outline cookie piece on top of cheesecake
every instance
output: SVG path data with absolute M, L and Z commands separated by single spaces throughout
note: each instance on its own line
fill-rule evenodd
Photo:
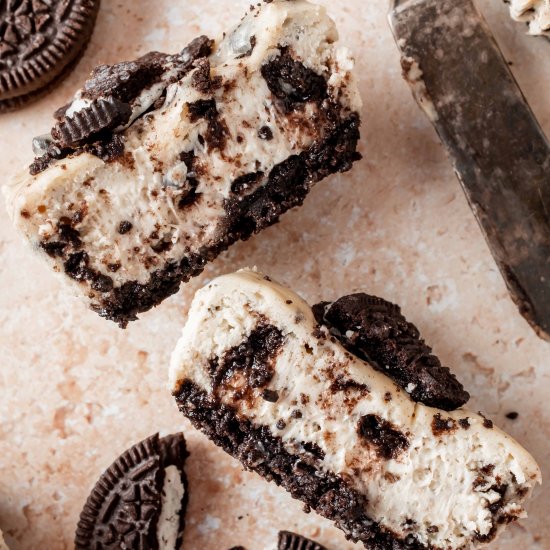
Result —
M 438 362 L 424 360 L 421 366 L 405 362 L 396 370 L 395 358 L 415 347 L 426 357 L 427 349 L 416 332 L 406 342 L 396 330 L 387 307 L 376 322 L 367 299 L 365 314 L 359 313 L 357 301 L 343 299 L 323 311 L 342 329 L 347 314 L 359 323 L 340 340 L 328 327 L 317 321 L 311 307 L 293 292 L 254 271 L 245 270 L 216 279 L 196 294 L 181 338 L 171 358 L 170 383 L 179 408 L 193 424 L 247 468 L 282 486 L 309 508 L 334 521 L 353 541 L 361 541 L 368 549 L 460 549 L 481 546 L 496 537 L 509 522 L 524 516 L 524 503 L 541 477 L 539 467 L 527 451 L 480 413 L 463 408 L 450 409 L 468 399 L 460 383 Z M 369 330 L 366 325 L 374 320 L 384 331 Z M 409 388 L 411 375 L 420 388 Z M 442 409 L 421 401 L 444 404 Z M 402 320 L 400 330 L 409 330 Z

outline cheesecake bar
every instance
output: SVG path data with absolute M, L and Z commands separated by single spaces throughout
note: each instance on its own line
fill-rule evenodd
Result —
M 177 291 L 181 283 L 203 271 L 205 265 L 238 239 L 245 239 L 274 223 L 288 209 L 302 204 L 312 185 L 333 173 L 349 170 L 360 157 L 357 151 L 361 102 L 353 71 L 354 62 L 348 49 L 339 45 L 336 27 L 323 8 L 302 0 L 276 0 L 253 5 L 237 27 L 217 42 L 201 36 L 176 56 L 153 52 L 132 62 L 97 67 L 70 104 L 55 112 L 56 122 L 50 133 L 35 138 L 33 145 L 38 156 L 30 168 L 5 187 L 8 209 L 17 227 L 57 272 L 63 272 L 98 314 L 123 326 Z
M 529 33 L 533 35 L 544 35 L 550 38 L 550 0 L 510 0 L 510 9 L 512 17 L 518 21 L 527 23 L 529 27 Z
M 355 298 L 315 307 L 317 315 L 298 295 L 254 271 L 245 270 L 216 279 L 197 293 L 189 313 L 189 318 L 171 359 L 170 384 L 179 408 L 195 426 L 247 468 L 282 486 L 309 508 L 334 521 L 350 538 L 370 549 L 458 549 L 478 547 L 494 539 L 509 522 L 525 516 L 523 504 L 541 478 L 539 467 L 529 453 L 485 416 L 462 407 L 450 411 L 449 395 L 457 405 L 468 397 L 449 371 L 432 361 L 418 334 L 412 331 L 407 342 L 402 333 L 408 330 L 402 317 L 401 334 L 395 330 L 395 316 L 384 303 L 381 315 L 372 312 L 372 300 L 363 299 L 360 307 Z M 420 365 L 415 365 L 411 349 L 422 350 Z M 437 373 L 430 382 L 426 373 L 433 367 Z M 441 399 L 445 409 L 427 405 Z M 356 325 L 341 333 L 352 317 Z M 396 357 L 409 357 L 399 367 Z M 333 327 L 323 324 L 325 316 Z M 423 386 L 417 394 L 415 385 Z

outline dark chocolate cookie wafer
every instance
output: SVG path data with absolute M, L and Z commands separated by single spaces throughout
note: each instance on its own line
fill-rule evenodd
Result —
M 419 330 L 402 315 L 399 306 L 378 298 L 361 293 L 343 297 L 331 304 L 327 303 L 318 304 L 312 308 L 318 322 L 328 327 L 335 336 L 347 347 L 357 355 L 375 363 L 377 367 L 409 393 L 415 401 L 446 410 L 453 410 L 465 404 L 469 399 L 469 395 L 460 383 L 447 367 L 442 366 L 440 360 L 431 353 L 431 349 L 420 336 Z
M 68 72 L 83 51 L 91 36 L 101 0 L 1 0 L 0 5 L 0 113 L 16 109 L 39 97 L 49 89 L 49 85 Z
M 161 438 L 156 434 L 130 448 L 106 470 L 94 487 L 82 511 L 76 532 L 75 543 L 76 550 L 117 549 L 124 548 L 128 550 L 154 550 L 160 547 L 174 550 L 181 546 L 187 500 L 187 484 L 183 466 L 188 455 L 183 434 L 176 434 Z
M 282 531 L 279 533 L 278 544 L 278 550 L 327 550 L 325 547 L 312 540 L 306 538 L 300 535 L 286 531 Z

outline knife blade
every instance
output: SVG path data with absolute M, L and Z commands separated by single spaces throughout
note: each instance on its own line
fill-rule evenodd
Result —
M 484 19 L 471 0 L 394 0 L 389 16 L 390 25 L 402 55 L 401 62 L 404 76 L 410 85 L 416 100 L 430 119 L 452 159 L 455 171 L 513 299 L 522 314 L 541 338 L 550 341 L 550 144 L 525 98 Z

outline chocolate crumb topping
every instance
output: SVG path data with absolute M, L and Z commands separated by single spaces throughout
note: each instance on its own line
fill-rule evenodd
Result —
M 431 354 L 431 348 L 421 339 L 418 329 L 406 320 L 398 306 L 379 298 L 363 294 L 354 294 L 340 299 L 332 304 L 322 303 L 314 306 L 313 311 L 318 323 L 327 326 L 343 345 L 356 355 L 368 361 L 396 382 L 400 387 L 410 392 L 412 400 L 445 410 L 453 410 L 465 404 L 470 396 L 448 368 L 442 366 L 438 358 Z
M 120 222 L 118 230 L 119 234 L 123 235 L 128 233 L 132 230 L 133 226 L 132 222 L 127 221 L 124 221 Z
M 275 403 L 279 400 L 279 394 L 278 392 L 274 390 L 264 389 L 262 393 L 262 398 L 266 401 L 270 402 Z
M 273 139 L 273 133 L 270 127 L 266 126 L 263 126 L 258 132 L 258 137 L 263 140 L 269 141 Z
M 55 161 L 66 157 L 71 151 L 71 149 L 62 149 L 54 144 L 52 143 L 43 155 L 36 157 L 30 166 L 29 171 L 32 176 L 35 176 L 48 168 Z
M 82 98 L 94 100 L 101 98 L 111 97 L 128 104 L 133 100 L 146 88 L 158 81 L 165 70 L 164 64 L 169 56 L 159 52 L 151 52 L 134 61 L 122 62 L 112 65 L 100 65 L 93 70 L 89 78 L 84 84 L 82 91 Z
M 204 432 L 212 441 L 241 462 L 246 469 L 256 472 L 264 478 L 284 487 L 293 497 L 302 501 L 307 510 L 311 509 L 334 522 L 354 542 L 362 541 L 367 548 L 374 550 L 428 550 L 411 536 L 406 541 L 387 531 L 365 514 L 367 502 L 363 496 L 348 485 L 343 479 L 332 474 L 322 467 L 319 459 L 309 453 L 289 453 L 280 437 L 275 436 L 265 427 L 255 427 L 248 420 L 242 419 L 233 408 L 220 404 L 218 400 L 210 396 L 191 381 L 184 381 L 175 395 L 179 409 L 190 419 L 194 427 Z
M 387 460 L 397 458 L 402 451 L 406 450 L 409 446 L 409 442 L 405 435 L 401 432 L 391 423 L 374 414 L 370 414 L 362 417 L 359 421 L 357 430 L 359 435 L 376 449 L 378 456 Z
M 191 122 L 195 122 L 201 119 L 205 119 L 208 123 L 206 135 L 204 137 L 210 148 L 215 149 L 222 149 L 224 148 L 228 131 L 225 123 L 220 120 L 215 100 L 210 98 L 209 100 L 201 100 L 188 104 L 189 114 Z
M 207 58 L 203 58 L 196 61 L 195 64 L 196 69 L 193 75 L 191 84 L 195 89 L 203 94 L 211 94 L 213 91 L 221 86 L 221 77 L 216 77 L 212 80 L 211 73 L 211 66 L 210 62 Z
M 451 418 L 443 418 L 441 414 L 437 413 L 432 420 L 432 430 L 433 434 L 437 437 L 442 435 L 454 433 L 457 428 L 455 420 Z
M 76 153 L 81 152 L 87 152 L 102 159 L 105 162 L 113 162 L 124 158 L 124 140 L 122 134 L 107 134 L 101 137 L 101 139 L 95 142 L 85 145 L 76 151 Z
M 483 413 L 479 412 L 477 413 L 484 419 L 483 422 L 483 426 L 487 429 L 492 429 L 494 426 L 493 422 L 484 415 Z
M 463 418 L 465 419 L 460 419 L 458 422 L 462 429 L 463 428 L 464 430 L 468 430 L 471 426 L 468 418 Z
M 214 40 L 211 39 L 204 35 L 202 35 L 192 41 L 182 50 L 181 55 L 183 59 L 192 62 L 200 58 L 209 57 L 212 53 L 214 44 Z

